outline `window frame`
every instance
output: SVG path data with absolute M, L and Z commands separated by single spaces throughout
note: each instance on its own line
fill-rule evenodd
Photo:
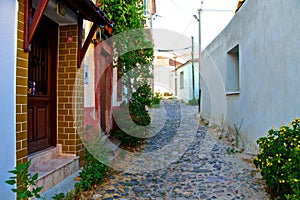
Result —
M 226 72 L 226 76 L 225 89 L 226 95 L 239 95 L 240 93 L 241 87 L 240 89 L 241 84 L 240 75 L 241 70 L 240 69 L 240 46 L 241 45 L 237 44 L 227 52 L 227 59 Z

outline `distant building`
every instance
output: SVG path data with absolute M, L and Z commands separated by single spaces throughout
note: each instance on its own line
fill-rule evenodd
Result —
M 156 55 L 154 59 L 154 92 L 158 92 L 164 95 L 165 96 L 177 96 L 177 83 L 178 75 L 174 70 L 176 67 L 182 65 L 182 63 L 177 61 L 175 57 L 170 58 L 170 54 L 168 57 L 167 55 L 163 56 Z
M 155 15 L 156 11 L 156 1 L 154 0 L 143 0 L 143 4 L 145 8 L 144 11 L 144 15 L 146 18 L 145 23 L 144 21 L 144 26 L 147 28 L 152 28 L 152 24 L 153 16 Z
M 178 86 L 177 89 L 177 98 L 186 102 L 193 99 L 193 98 L 198 99 L 199 97 L 199 67 L 198 63 L 200 63 L 194 61 L 194 75 L 192 72 L 192 60 L 190 60 L 176 68 L 177 77 L 176 81 Z M 194 59 L 196 60 L 198 61 L 198 59 Z M 194 84 L 193 82 L 194 79 Z

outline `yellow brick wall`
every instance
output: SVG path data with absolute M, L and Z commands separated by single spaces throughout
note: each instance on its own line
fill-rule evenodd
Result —
M 84 117 L 84 77 L 83 66 L 79 70 L 77 67 L 77 57 L 78 35 L 77 25 L 70 26 L 60 26 L 59 31 L 59 49 L 58 74 L 57 78 L 58 82 L 57 88 L 58 90 L 57 96 L 58 122 L 58 144 L 62 144 L 62 149 L 64 153 L 69 153 L 79 155 L 82 159 L 84 152 L 84 148 L 82 143 L 78 134 L 82 133 L 83 129 Z M 72 34 L 73 42 L 67 42 L 67 36 Z
M 17 43 L 17 57 L 16 64 L 17 62 L 16 71 L 16 150 L 17 162 L 26 162 L 28 158 L 27 143 L 27 96 L 28 74 L 28 53 L 24 51 L 23 47 L 24 39 L 24 0 L 19 0 L 18 22 Z

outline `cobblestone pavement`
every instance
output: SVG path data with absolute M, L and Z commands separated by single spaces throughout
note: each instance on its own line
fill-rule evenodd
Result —
M 118 199 L 126 200 L 141 199 L 250 199 L 270 199 L 265 190 L 265 185 L 252 163 L 253 156 L 245 153 L 232 153 L 232 148 L 217 128 L 213 128 L 202 125 L 196 120 L 197 106 L 188 106 L 175 101 L 162 101 L 162 108 L 151 110 L 151 114 L 154 120 L 152 126 L 156 126 L 157 133 L 152 137 L 147 139 L 148 144 L 141 150 L 145 153 L 163 149 L 167 146 L 173 146 L 163 152 L 168 152 L 157 158 L 159 164 L 164 159 L 172 157 L 172 161 L 164 165 L 155 165 L 157 169 L 150 167 L 148 171 L 140 171 L 140 166 L 132 166 L 132 156 L 123 158 L 118 164 L 125 166 L 123 171 L 115 171 L 100 185 L 94 189 L 86 199 L 95 200 L 99 199 L 103 200 Z M 139 159 L 139 163 L 149 162 L 149 160 L 155 162 L 155 154 L 154 158 L 144 157 Z M 175 152 L 174 154 L 175 149 L 184 149 L 184 152 Z M 186 143 L 187 147 L 185 150 L 181 143 Z M 161 126 L 162 120 L 166 116 L 165 122 Z M 177 157 L 170 156 L 170 151 Z M 132 170 L 126 171 L 127 167 L 131 167 Z

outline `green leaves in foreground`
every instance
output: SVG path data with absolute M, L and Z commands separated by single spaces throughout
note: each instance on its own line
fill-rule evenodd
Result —
M 29 161 L 23 164 L 22 163 L 18 163 L 18 164 L 15 168 L 15 169 L 9 171 L 9 173 L 13 174 L 14 176 L 9 177 L 9 180 L 4 181 L 10 185 L 15 185 L 15 183 L 17 187 L 12 189 L 13 192 L 17 194 L 17 199 L 20 200 L 26 200 L 32 197 L 40 198 L 39 192 L 42 190 L 42 187 L 37 187 L 36 183 L 34 182 L 38 179 L 38 175 L 37 173 L 32 176 L 28 174 L 28 169 L 30 166 L 31 162 L 29 159 Z

